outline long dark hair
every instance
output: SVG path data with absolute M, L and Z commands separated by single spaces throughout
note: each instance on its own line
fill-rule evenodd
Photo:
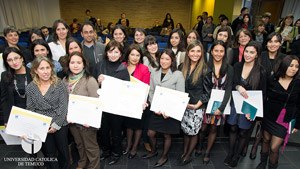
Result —
M 216 39 L 218 38 L 218 34 L 221 32 L 227 32 L 228 34 L 228 38 L 226 42 L 225 43 L 225 44 L 227 48 L 232 46 L 232 40 L 231 29 L 227 26 L 220 26 L 222 27 L 218 30 L 217 34 Z
M 244 52 L 248 46 L 249 47 L 254 47 L 256 49 L 257 53 L 257 57 L 255 58 L 253 68 L 252 68 L 248 77 L 246 80 L 246 84 L 250 85 L 252 88 L 252 90 L 257 90 L 259 86 L 260 82 L 261 73 L 265 74 L 265 69 L 262 67 L 261 62 L 261 44 L 259 42 L 255 41 L 250 41 L 245 47 Z M 245 52 L 243 54 L 243 58 L 245 53 Z
M 66 54 L 69 55 L 70 55 L 69 51 L 69 47 L 72 42 L 73 42 L 77 43 L 81 50 L 81 52 L 83 52 L 83 48 L 80 42 L 77 38 L 71 37 L 67 39 L 66 44 Z
M 158 43 L 157 39 L 154 36 L 150 35 L 149 35 L 145 38 L 144 43 L 144 56 L 147 57 L 150 63 L 150 64 L 153 68 L 157 68 L 158 66 L 154 63 L 157 62 L 159 61 L 159 57 L 160 55 Z M 148 44 L 149 45 L 153 44 L 156 43 L 158 47 L 158 49 L 156 53 L 155 52 L 155 56 L 156 60 L 153 59 L 147 48 Z
M 134 35 L 134 43 L 138 44 L 137 43 L 135 40 L 135 34 L 136 32 L 140 32 L 144 34 L 146 38 L 147 34 L 147 33 L 144 28 L 138 27 L 134 30 L 133 37 Z
M 5 67 L 7 71 L 6 76 L 4 78 L 5 82 L 9 84 L 13 81 L 15 73 L 15 70 L 9 66 L 8 61 L 7 63 L 7 58 L 9 54 L 13 52 L 18 54 L 23 59 L 23 63 L 25 63 L 25 59 L 23 54 L 20 51 L 20 50 L 14 47 L 6 47 L 3 53 L 3 62 Z
M 215 70 L 214 67 L 214 61 L 213 61 L 214 59 L 212 53 L 213 49 L 218 45 L 219 45 L 223 46 L 224 50 L 224 55 L 222 59 L 222 64 L 220 70 L 220 77 L 224 77 L 226 74 L 228 70 L 227 56 L 226 53 L 226 46 L 224 42 L 220 40 L 218 40 L 214 42 L 211 47 L 209 59 L 208 64 L 209 68 L 214 71 Z
M 79 56 L 81 58 L 84 65 L 84 71 L 85 69 L 84 75 L 85 73 L 86 78 L 89 78 L 91 75 L 89 71 L 89 65 L 86 57 L 82 55 L 84 54 L 76 51 L 74 52 L 72 52 L 68 58 L 67 63 L 68 63 L 66 67 L 67 75 L 66 77 L 70 77 L 68 76 L 72 73 L 69 67 L 69 66 L 72 56 Z
M 40 38 L 41 36 L 44 41 L 45 39 L 45 38 L 41 30 L 42 29 L 33 28 L 35 29 L 31 29 L 29 32 L 29 36 L 28 37 L 30 45 L 32 43 L 33 43 L 31 40 L 32 35 L 33 33 L 39 36 Z
M 138 44 L 134 44 L 130 45 L 125 55 L 125 60 L 123 60 L 127 63 L 129 63 L 129 57 L 130 53 L 134 50 L 136 50 L 140 55 L 139 63 L 142 63 L 142 55 L 143 57 L 142 51 Z
M 278 70 L 279 64 L 283 59 L 285 55 L 281 53 L 281 46 L 280 46 L 276 53 L 274 62 L 273 71 L 276 72 L 277 68 Z M 282 39 L 282 37 L 280 33 L 276 32 L 273 32 L 267 36 L 266 41 L 266 43 L 267 41 L 266 46 L 270 40 L 271 41 L 272 38 L 275 37 L 276 37 L 278 42 L 281 43 Z
M 125 26 L 120 25 L 122 24 L 119 24 L 115 25 L 113 29 L 112 30 L 111 36 L 113 40 L 114 39 L 114 35 L 113 35 L 116 29 L 121 29 L 124 34 L 125 38 L 124 37 L 123 44 L 124 46 L 129 45 L 128 38 L 128 36 L 124 27 Z
M 167 44 L 167 48 L 172 49 L 172 46 L 170 42 L 171 38 L 174 33 L 178 33 L 180 40 L 180 41 L 177 48 L 177 53 L 176 51 L 175 56 L 177 55 L 179 51 L 185 51 L 185 44 L 182 31 L 180 29 L 176 28 L 174 29 L 173 29 L 169 36 L 168 42 Z
M 118 48 L 118 51 L 119 49 L 121 55 L 118 61 L 120 62 L 124 60 L 124 47 L 120 44 L 122 43 L 120 43 L 113 39 L 114 40 L 112 40 L 107 44 L 105 48 L 105 52 L 104 59 L 107 59 L 108 61 L 108 54 L 107 56 L 108 51 L 113 50 L 116 48 Z
M 56 34 L 56 30 L 58 26 L 59 23 L 62 23 L 68 31 L 67 34 L 66 40 L 67 39 L 70 37 L 71 37 L 70 27 L 69 26 L 64 20 L 60 19 L 56 20 L 53 24 L 52 31 L 53 41 L 55 44 L 59 44 L 57 43 L 58 39 L 58 35 Z
M 191 30 L 185 35 L 184 40 L 186 46 L 186 48 L 188 44 L 187 41 L 188 36 L 192 33 L 195 33 L 196 37 L 196 40 L 200 40 L 200 37 L 197 31 L 195 30 Z
M 294 55 L 287 55 L 287 56 L 283 58 L 283 60 L 279 63 L 279 67 L 278 68 L 274 74 L 276 75 L 274 76 L 278 78 L 280 77 L 284 78 L 286 76 L 286 72 L 288 68 L 293 60 L 297 60 L 299 65 L 300 63 L 300 61 L 298 57 Z M 299 79 L 299 69 L 298 72 L 294 75 L 293 79 Z
M 166 48 L 166 50 L 165 48 L 159 57 L 159 61 L 158 59 L 159 65 L 157 69 L 157 71 L 161 68 L 160 61 L 162 55 L 165 54 L 169 56 L 170 56 L 171 60 L 171 64 L 170 69 L 173 73 L 174 72 L 177 70 L 177 66 L 176 59 L 174 52 L 170 49 Z
M 293 15 L 287 15 L 282 21 L 281 25 L 280 26 L 279 33 L 283 33 L 281 32 L 283 31 L 285 26 L 287 26 L 285 24 L 285 20 L 289 18 L 293 19 L 291 20 L 293 21 L 294 17 Z M 290 26 L 294 27 L 293 26 L 293 23 L 294 22 L 292 22 Z
M 34 50 L 35 46 L 39 45 L 43 46 L 47 49 L 48 53 L 46 57 L 47 57 L 52 61 L 53 61 L 52 57 L 52 53 L 48 44 L 45 40 L 41 39 L 38 39 L 34 40 L 31 46 L 31 52 L 33 57 L 34 55 L 34 59 L 36 56 L 34 54 Z

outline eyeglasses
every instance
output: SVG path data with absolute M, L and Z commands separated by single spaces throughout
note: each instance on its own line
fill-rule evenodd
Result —
M 22 58 L 20 57 L 15 57 L 11 59 L 7 59 L 7 62 L 10 63 L 18 61 L 18 60 Z

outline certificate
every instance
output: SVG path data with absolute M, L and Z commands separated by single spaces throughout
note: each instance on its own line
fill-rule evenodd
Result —
M 248 97 L 247 99 L 242 96 L 238 91 L 232 91 L 232 95 L 236 111 L 239 114 L 246 114 L 250 113 L 250 117 L 253 121 L 257 115 L 257 117 L 263 117 L 263 102 L 262 91 L 258 90 L 260 91 L 250 90 L 252 91 L 246 91 L 248 95 Z
M 149 92 L 150 86 L 147 84 L 132 76 L 130 76 L 130 80 L 131 82 L 135 82 L 140 84 L 145 85 L 146 89 L 147 87 L 147 92 L 144 102 L 145 104 L 147 101 L 147 100 Z
M 219 108 L 222 103 L 224 97 L 225 91 L 226 90 L 220 90 L 212 89 L 210 98 L 206 109 L 206 113 L 209 114 L 214 114 L 217 109 Z M 225 115 L 229 115 L 230 113 L 230 99 L 229 99 L 223 112 L 222 111 L 222 116 L 223 114 Z
M 69 96 L 68 112 L 67 117 L 67 121 L 83 125 L 86 124 L 92 127 L 99 128 L 100 128 L 101 124 L 102 114 L 102 106 L 101 101 L 97 98 L 82 96 L 71 94 Z
M 47 116 L 36 113 L 17 107 L 13 106 L 9 117 L 7 126 L 6 131 L 7 134 L 18 136 L 29 136 L 36 135 L 40 138 L 42 142 L 45 142 L 48 130 L 51 123 L 52 118 Z
M 5 126 L 0 126 L 0 133 L 2 137 L 6 144 L 7 145 L 21 145 L 21 141 L 22 139 L 20 137 L 11 135 L 8 135 L 6 132 Z
M 190 98 L 188 97 L 188 93 L 186 93 L 179 91 L 174 90 L 158 86 L 156 86 L 150 110 L 156 112 L 161 111 L 159 112 L 164 112 L 166 115 L 171 117 L 179 121 L 181 121 L 185 111 Z
M 118 115 L 123 116 L 139 119 L 141 119 L 143 111 L 143 104 L 145 103 L 145 99 L 148 96 L 149 86 L 144 84 L 134 82 L 126 81 L 121 80 L 116 78 L 104 75 L 104 79 L 101 86 L 101 89 L 98 90 L 99 98 L 101 100 L 103 107 L 102 111 Z

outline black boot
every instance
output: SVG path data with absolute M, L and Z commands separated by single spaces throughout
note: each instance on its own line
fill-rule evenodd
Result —
M 261 151 L 260 155 L 261 153 L 261 160 L 259 164 L 256 168 L 257 169 L 265 169 L 267 165 L 267 161 L 269 153 L 270 152 L 262 153 Z
M 269 161 L 268 165 L 268 169 L 277 169 L 278 165 L 278 163 L 276 164 L 269 163 L 271 162 Z

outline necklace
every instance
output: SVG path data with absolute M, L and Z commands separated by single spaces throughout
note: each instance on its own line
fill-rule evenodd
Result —
M 15 89 L 20 98 L 25 98 L 25 92 L 24 95 L 21 95 L 19 92 L 19 90 L 17 86 L 17 81 L 15 76 L 14 81 L 14 83 Z M 27 81 L 27 77 L 25 73 L 25 89 L 26 87 L 28 82 Z

